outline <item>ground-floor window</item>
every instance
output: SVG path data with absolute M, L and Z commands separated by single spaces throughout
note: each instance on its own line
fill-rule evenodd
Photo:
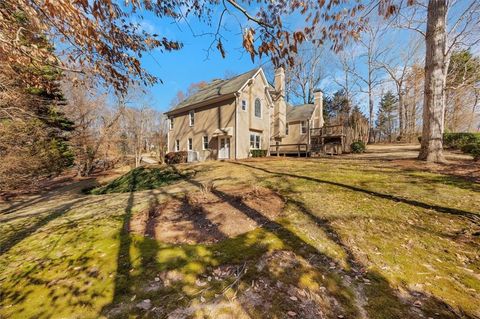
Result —
M 261 147 L 261 134 L 255 133 L 250 133 L 250 148 L 253 149 L 260 149 Z
M 209 147 L 209 145 L 208 136 L 203 136 L 203 150 L 207 150 Z
M 308 125 L 307 121 L 302 121 L 301 124 L 301 134 L 306 134 L 307 132 L 307 125 Z
M 193 140 L 192 138 L 188 138 L 188 150 L 191 151 L 193 150 Z
M 180 143 L 178 139 L 175 141 L 175 151 L 180 151 Z

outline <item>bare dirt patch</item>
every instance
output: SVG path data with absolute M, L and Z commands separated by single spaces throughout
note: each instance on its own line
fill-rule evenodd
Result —
M 277 218 L 282 212 L 284 205 L 284 200 L 276 193 L 266 188 L 258 187 L 239 187 L 227 189 L 217 190 L 214 189 L 188 194 L 180 198 L 173 198 L 167 202 L 135 216 L 130 223 L 130 231 L 139 234 L 151 237 L 164 242 L 176 244 L 185 243 L 191 244 L 200 243 L 211 243 L 242 234 L 261 226 L 245 214 L 246 210 L 251 209 L 255 210 L 271 220 Z

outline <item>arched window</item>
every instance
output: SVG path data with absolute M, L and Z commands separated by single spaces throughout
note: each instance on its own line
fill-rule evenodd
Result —
M 261 118 L 261 102 L 259 98 L 256 98 L 254 107 L 254 111 L 255 117 Z

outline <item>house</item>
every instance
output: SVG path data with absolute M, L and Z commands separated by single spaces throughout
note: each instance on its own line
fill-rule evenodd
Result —
M 315 92 L 315 103 L 298 106 L 289 106 L 285 100 L 285 74 L 283 68 L 278 68 L 275 73 L 274 86 L 269 84 L 262 69 L 258 68 L 225 80 L 214 80 L 174 107 L 166 113 L 169 121 L 168 142 L 168 152 L 189 151 L 189 160 L 226 159 L 243 159 L 249 157 L 252 149 L 263 149 L 270 153 L 271 145 L 309 143 L 310 129 L 323 126 L 323 110 L 321 91 Z

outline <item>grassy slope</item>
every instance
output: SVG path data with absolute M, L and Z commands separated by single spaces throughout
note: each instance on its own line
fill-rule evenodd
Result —
M 196 305 L 216 298 L 233 280 L 213 281 L 203 288 L 195 283 L 211 272 L 212 268 L 224 264 L 246 265 L 247 270 L 236 288 L 242 292 L 260 277 L 285 282 L 335 299 L 341 308 L 331 312 L 349 317 L 359 317 L 359 305 L 372 318 L 412 317 L 417 313 L 409 306 L 419 299 L 425 315 L 436 318 L 449 316 L 446 305 L 471 316 L 480 316 L 479 239 L 471 234 L 478 230 L 478 217 L 469 212 L 480 212 L 479 185 L 441 175 L 412 171 L 402 171 L 383 163 L 333 160 L 276 160 L 268 162 L 210 163 L 197 165 L 194 180 L 202 182 L 214 180 L 216 186 L 259 183 L 277 190 L 287 199 L 286 215 L 277 221 L 267 221 L 265 228 L 213 245 L 171 246 L 146 238 L 129 235 L 123 230 L 130 217 L 154 203 L 166 201 L 169 192 L 190 191 L 196 187 L 184 181 L 166 188 L 152 191 L 94 196 L 81 196 L 74 199 L 58 198 L 45 204 L 39 203 L 14 214 L 0 214 L 0 292 L 0 316 L 16 318 L 32 318 L 63 317 L 94 318 L 102 314 L 123 316 L 140 312 L 134 305 L 147 297 L 164 314 L 180 306 Z M 256 266 L 263 253 L 278 249 L 293 250 L 301 261 L 298 267 L 288 271 L 279 267 L 259 270 Z M 163 271 L 177 271 L 181 279 L 174 284 L 153 293 L 144 290 Z M 274 293 L 272 313 L 284 314 L 292 305 Z M 247 316 L 262 317 L 261 310 L 245 307 L 241 311 Z M 367 271 L 360 281 L 349 284 L 345 277 L 353 278 L 360 269 Z M 321 300 L 325 309 L 332 307 L 328 300 Z M 362 290 L 365 297 L 358 301 L 357 290 Z

